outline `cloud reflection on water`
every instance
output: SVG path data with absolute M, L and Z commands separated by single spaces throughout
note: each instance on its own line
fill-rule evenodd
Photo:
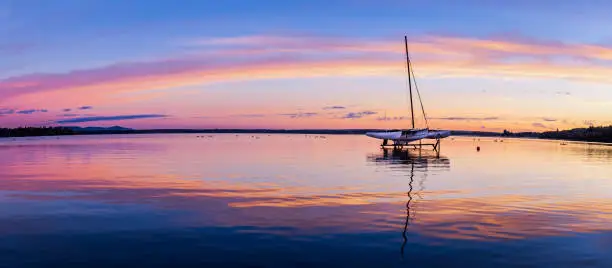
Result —
M 64 209 L 74 206 L 69 202 L 92 202 L 117 210 L 136 205 L 146 214 L 155 214 L 165 219 L 163 224 L 174 227 L 232 227 L 242 231 L 295 235 L 320 235 L 344 233 L 401 232 L 406 224 L 406 202 L 411 198 L 410 225 L 406 233 L 435 238 L 469 240 L 517 239 L 612 230 L 612 200 L 598 197 L 566 198 L 547 191 L 538 194 L 478 192 L 475 184 L 460 189 L 427 187 L 442 182 L 463 184 L 466 175 L 479 176 L 479 171 L 466 171 L 463 166 L 467 153 L 455 151 L 461 144 L 444 143 L 439 157 L 427 151 L 375 151 L 364 156 L 361 145 L 349 148 L 337 137 L 330 138 L 335 144 L 291 136 L 296 147 L 275 146 L 272 140 L 242 141 L 241 147 L 222 147 L 211 142 L 168 138 L 162 142 L 129 140 L 124 142 L 83 139 L 70 146 L 54 146 L 52 141 L 40 146 L 22 147 L 18 150 L 6 144 L 0 151 L 5 168 L 0 173 L 0 187 L 8 200 L 52 203 Z M 54 217 L 53 209 L 43 215 L 13 207 L 0 210 L 11 212 L 0 218 L 21 213 L 21 221 L 43 219 L 39 229 L 45 231 L 44 217 Z M 262 151 L 259 159 L 244 157 L 249 151 L 268 147 L 274 154 Z M 323 177 L 296 177 L 310 170 L 322 173 Z M 223 169 L 227 159 L 233 159 L 237 169 Z M 248 170 L 255 179 L 231 174 L 247 174 L 237 168 Z M 17 228 L 4 226 L 2 233 L 17 232 Z M 285 176 L 287 179 L 258 179 L 272 175 Z M 445 149 L 456 156 L 455 161 L 445 154 Z M 250 166 L 244 161 L 257 161 L 257 165 Z M 283 161 L 296 166 L 284 166 L 277 161 Z M 484 184 L 489 177 L 484 176 L 478 180 Z M 326 182 L 339 179 L 342 183 Z M 414 190 L 407 196 L 410 186 Z M 276 161 L 275 157 L 287 157 Z M 410 184 L 411 175 L 415 181 Z

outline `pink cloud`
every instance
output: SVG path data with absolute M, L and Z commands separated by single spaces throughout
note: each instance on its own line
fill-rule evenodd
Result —
M 309 36 L 293 37 L 271 36 L 246 36 L 238 37 L 205 39 L 192 41 L 187 44 L 205 52 L 191 55 L 143 62 L 123 62 L 99 68 L 86 69 L 63 73 L 50 73 L 23 75 L 0 80 L 0 93 L 3 97 L 0 103 L 7 102 L 14 98 L 27 102 L 43 102 L 50 96 L 59 101 L 67 98 L 98 99 L 108 97 L 122 92 L 161 89 L 223 81 L 328 76 L 400 75 L 404 68 L 402 60 L 403 46 L 401 40 L 358 40 Z M 551 43 L 528 40 L 501 38 L 489 40 L 459 37 L 439 36 L 426 36 L 410 40 L 411 52 L 418 64 L 417 74 L 432 76 L 477 76 L 490 75 L 566 79 L 575 79 L 608 83 L 612 82 L 612 69 L 605 65 L 594 63 L 589 60 L 612 60 L 612 48 L 592 45 Z M 569 56 L 588 60 L 571 65 L 547 60 L 552 57 L 564 57 Z M 513 57 L 528 55 L 529 59 Z

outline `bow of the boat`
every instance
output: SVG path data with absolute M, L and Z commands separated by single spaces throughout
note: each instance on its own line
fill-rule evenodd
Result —
M 401 131 L 399 132 L 366 132 L 365 135 L 369 137 L 380 139 L 396 139 L 400 137 L 401 135 Z

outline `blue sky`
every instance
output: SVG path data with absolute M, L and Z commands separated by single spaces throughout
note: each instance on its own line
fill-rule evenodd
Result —
M 13 114 L 0 116 L 0 125 L 61 123 L 62 108 L 93 105 L 92 113 L 75 115 L 133 119 L 106 123 L 140 127 L 281 127 L 286 128 L 347 127 L 391 127 L 398 122 L 377 119 L 377 114 L 358 120 L 342 120 L 343 114 L 297 120 L 275 118 L 272 114 L 293 113 L 301 109 L 318 109 L 328 104 L 352 107 L 345 114 L 367 111 L 405 116 L 405 78 L 401 72 L 401 39 L 405 33 L 417 47 L 413 53 L 416 71 L 425 70 L 419 79 L 430 115 L 438 117 L 498 117 L 507 119 L 488 126 L 492 122 L 436 122 L 439 128 L 499 129 L 505 126 L 520 129 L 542 128 L 537 117 L 558 117 L 557 123 L 546 122 L 548 128 L 581 126 L 586 122 L 608 123 L 612 113 L 607 106 L 612 99 L 605 80 L 611 59 L 607 53 L 612 44 L 612 4 L 607 1 L 473 1 L 395 1 L 144 1 L 60 0 L 56 1 L 0 0 L 0 92 L 10 97 L 0 101 L 0 108 L 17 110 L 46 109 L 49 113 L 29 115 Z M 436 38 L 435 46 L 444 46 L 446 38 L 454 38 L 441 50 L 472 56 L 469 72 L 458 65 L 450 77 L 444 69 L 448 64 L 428 65 L 427 48 L 419 49 L 419 43 L 430 44 L 427 38 Z M 398 46 L 398 51 L 350 52 L 329 48 L 329 43 L 356 46 L 369 43 L 374 47 Z M 214 68 L 237 69 L 248 62 L 251 69 L 224 72 L 223 78 L 197 80 L 192 73 L 205 67 L 208 76 L 221 73 Z M 228 119 L 232 112 L 269 115 L 258 120 Z M 492 53 L 504 53 L 503 59 L 496 58 L 495 67 L 484 65 L 481 56 L 488 57 Z M 579 66 L 581 70 L 592 68 L 599 77 L 593 78 L 587 73 L 575 76 L 572 66 Z M 243 46 L 267 51 L 245 56 L 236 55 Z M 304 78 L 311 69 L 324 64 L 338 66 Z M 258 63 L 274 70 L 252 79 L 250 73 L 260 69 Z M 435 59 L 453 63 L 453 57 L 437 53 Z M 153 119 L 131 115 L 163 114 L 168 116 Z M 525 45 L 541 50 L 531 56 L 528 49 L 518 52 Z M 290 64 L 293 72 L 280 74 L 283 64 Z M 365 61 L 368 70 L 352 70 Z M 545 56 L 547 47 L 559 52 Z M 116 82 L 126 89 L 118 93 Z M 567 108 L 581 110 L 570 115 Z M 164 70 L 165 63 L 176 69 Z M 298 47 L 300 42 L 312 45 Z M 203 65 L 215 61 L 215 66 Z M 20 89 L 26 83 L 29 90 Z M 127 96 L 135 100 L 126 103 Z M 233 54 L 226 57 L 220 52 Z

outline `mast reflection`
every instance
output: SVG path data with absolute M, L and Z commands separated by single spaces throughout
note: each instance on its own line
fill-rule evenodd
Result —
M 392 169 L 405 170 L 408 174 L 409 179 L 407 195 L 408 199 L 406 203 L 406 214 L 402 236 L 403 240 L 400 251 L 403 260 L 406 245 L 408 240 L 407 233 L 408 228 L 414 218 L 415 212 L 411 206 L 415 195 L 422 199 L 421 193 L 424 189 L 424 183 L 430 170 L 446 170 L 450 169 L 450 162 L 449 157 L 441 156 L 439 152 L 419 149 L 415 150 L 400 150 L 383 148 L 380 153 L 368 155 L 368 160 L 376 165 L 385 166 Z M 416 172 L 419 176 L 419 188 L 415 193 L 413 185 Z
M 410 216 L 411 218 L 410 209 L 410 204 L 413 198 L 412 199 L 412 194 L 413 188 L 412 184 L 414 181 L 414 163 L 412 163 L 411 165 L 410 163 L 411 169 L 409 183 L 409 189 L 407 193 L 408 199 L 408 200 L 406 204 L 406 215 L 404 227 L 402 234 L 403 240 L 403 242 L 401 246 L 401 254 L 403 260 L 404 258 L 404 254 L 405 246 L 407 242 L 407 237 L 406 235 L 407 229 L 410 223 Z

